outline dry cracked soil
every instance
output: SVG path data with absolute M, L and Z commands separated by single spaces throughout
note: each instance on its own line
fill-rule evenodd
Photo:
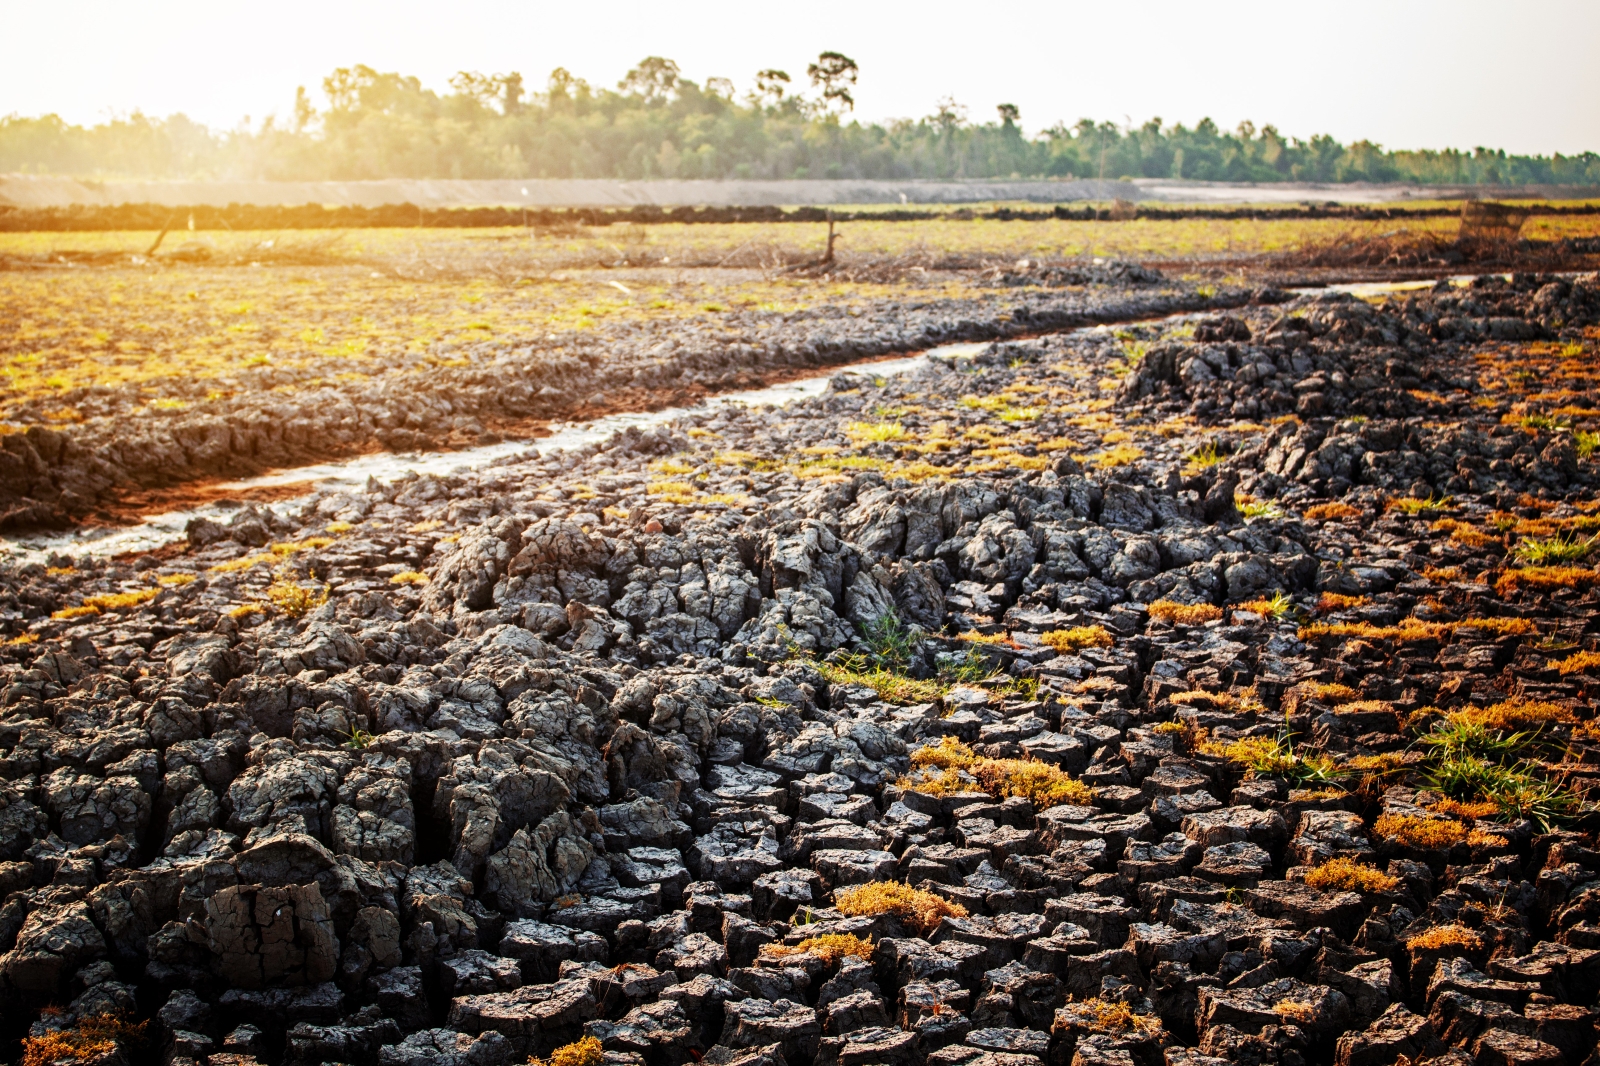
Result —
M 4 709 L 0 724 L 0 1012 L 27 1062 L 505 1066 L 512 1063 L 931 1064 L 938 1066 L 1390 1066 L 1398 1061 L 1573 1066 L 1592 1060 L 1600 983 L 1600 826 L 1587 793 L 1600 768 L 1596 458 L 1598 279 L 1515 275 L 1370 303 L 1344 295 L 1239 294 L 1226 313 L 1105 278 L 1096 298 L 1188 317 L 998 341 L 976 355 L 890 379 L 840 373 L 823 396 L 781 410 L 721 408 L 566 454 L 528 454 L 463 477 L 417 477 L 191 523 L 186 543 L 153 556 L 12 567 L 0 583 Z M 880 348 L 952 333 L 884 311 Z

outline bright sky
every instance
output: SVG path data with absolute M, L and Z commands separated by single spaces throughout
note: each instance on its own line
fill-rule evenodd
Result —
M 843 51 L 861 64 L 856 115 L 865 119 L 926 116 L 948 95 L 985 121 L 1002 101 L 1019 105 L 1028 132 L 1081 117 L 1139 123 L 1154 115 L 1190 124 L 1207 115 L 1229 129 L 1245 118 L 1300 137 L 1329 132 L 1345 143 L 1365 136 L 1391 148 L 1494 146 L 1521 153 L 1600 151 L 1600 0 L 1344 0 L 1338 4 L 1291 0 L 1144 0 L 1136 4 L 1071 0 L 991 0 L 987 3 L 817 0 L 779 5 L 723 0 L 564 2 L 276 0 L 271 4 L 188 0 L 0 0 L 9 45 L 0 72 L 0 114 L 56 113 L 78 123 L 138 109 L 161 116 L 178 110 L 217 127 L 289 112 L 296 85 L 306 85 L 320 102 L 320 81 L 333 67 L 358 63 L 420 76 L 428 87 L 443 89 L 455 70 L 520 71 L 534 89 L 559 65 L 597 85 L 612 85 L 639 59 L 652 53 L 674 59 L 694 81 L 724 75 L 745 91 L 759 68 L 779 67 L 803 82 L 805 65 L 824 49 Z

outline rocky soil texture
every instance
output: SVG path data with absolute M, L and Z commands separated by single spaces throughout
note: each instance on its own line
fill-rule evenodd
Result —
M 998 344 L 972 359 L 887 381 L 842 374 L 824 396 L 782 411 L 725 409 L 575 453 L 517 459 L 468 479 L 418 478 L 192 526 L 183 550 L 111 563 L 64 558 L 4 575 L 4 718 L 0 720 L 0 967 L 6 1018 L 34 1060 L 502 1066 L 537 1056 L 556 1062 L 1149 1066 L 1584 1063 L 1593 1051 L 1600 984 L 1600 846 L 1584 791 L 1600 766 L 1600 571 L 1594 567 L 1597 278 L 1515 277 L 1373 305 L 1342 296 Z

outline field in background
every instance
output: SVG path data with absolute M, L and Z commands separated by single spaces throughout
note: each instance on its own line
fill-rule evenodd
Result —
M 318 262 L 353 261 L 400 269 L 502 272 L 506 270 L 649 264 L 774 268 L 820 255 L 826 244 L 827 225 L 798 223 L 629 224 L 556 230 L 492 229 L 382 229 L 230 233 L 210 231 L 193 238 L 195 251 L 210 248 L 218 260 L 272 263 L 302 253 Z M 1454 216 L 1357 222 L 1345 219 L 1195 218 L 1114 221 L 961 219 L 955 209 L 938 219 L 909 222 L 854 220 L 838 224 L 838 251 L 843 256 L 960 258 L 972 260 L 1065 259 L 1100 256 L 1167 262 L 1188 259 L 1233 261 L 1342 240 L 1385 238 L 1400 234 L 1452 237 L 1459 223 Z M 114 231 L 0 233 L 0 256 L 40 257 L 55 253 L 140 254 L 149 247 L 156 233 Z M 1535 215 L 1526 220 L 1521 236 L 1539 242 L 1600 235 L 1600 215 Z M 176 252 L 191 235 L 177 230 L 162 243 L 165 253 Z
M 837 262 L 822 269 L 826 225 L 764 223 L 625 225 L 548 230 L 430 229 L 169 233 L 150 256 L 156 234 L 145 232 L 0 233 L 0 294 L 0 420 L 24 404 L 45 405 L 51 421 L 79 421 L 81 389 L 139 390 L 151 408 L 182 407 L 265 386 L 287 391 L 393 370 L 465 365 L 484 351 L 601 327 L 675 320 L 715 333 L 723 316 L 744 309 L 788 311 L 825 304 L 849 307 L 888 297 L 943 300 L 992 287 L 1019 260 L 1048 264 L 1097 257 L 1157 262 L 1172 273 L 1236 279 L 1293 269 L 1296 258 L 1337 263 L 1339 250 L 1442 246 L 1453 239 L 1458 220 L 1446 217 L 1358 223 L 1329 219 L 963 220 L 955 209 L 935 221 L 852 221 L 838 226 Z M 1522 235 L 1538 243 L 1600 236 L 1600 215 L 1540 215 L 1528 219 Z

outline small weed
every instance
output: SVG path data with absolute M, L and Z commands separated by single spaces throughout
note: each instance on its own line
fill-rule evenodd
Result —
M 870 649 L 873 660 L 880 667 L 903 670 L 909 663 L 921 640 L 920 629 L 903 624 L 896 611 L 892 610 L 877 619 L 862 626 L 861 636 Z
M 1236 503 L 1238 510 L 1246 521 L 1252 521 L 1260 519 L 1274 520 L 1286 517 L 1286 513 L 1281 506 L 1270 501 L 1247 501 Z
M 328 589 L 326 585 L 318 589 L 309 589 L 283 575 L 278 575 L 266 591 L 267 599 L 280 613 L 293 618 L 301 617 L 325 603 L 328 597 Z
M 1226 456 L 1222 454 L 1215 441 L 1208 441 L 1187 456 L 1183 472 L 1185 477 L 1193 477 L 1201 475 L 1207 470 L 1216 466 L 1223 462 Z
M 1278 591 L 1272 597 L 1238 603 L 1234 605 L 1235 609 L 1260 615 L 1265 618 L 1276 619 L 1283 617 L 1295 606 L 1292 599 L 1286 592 Z
M 1452 497 L 1446 496 L 1435 497 L 1431 494 L 1426 498 L 1406 497 L 1391 499 L 1387 505 L 1387 509 L 1414 516 L 1426 513 L 1448 510 L 1452 507 Z
M 361 750 L 370 746 L 375 738 L 370 732 L 360 729 L 353 729 L 347 734 L 342 746 L 354 750 Z
M 1204 753 L 1223 757 L 1246 769 L 1250 775 L 1280 777 L 1297 784 L 1334 782 L 1343 778 L 1346 773 L 1325 755 L 1297 753 L 1289 736 L 1274 737 L 1251 737 L 1224 744 L 1214 742 L 1201 747 Z
M 1521 540 L 1513 550 L 1514 557 L 1527 566 L 1538 567 L 1575 563 L 1587 557 L 1600 541 L 1600 535 L 1584 539 L 1557 535 L 1549 538 Z

